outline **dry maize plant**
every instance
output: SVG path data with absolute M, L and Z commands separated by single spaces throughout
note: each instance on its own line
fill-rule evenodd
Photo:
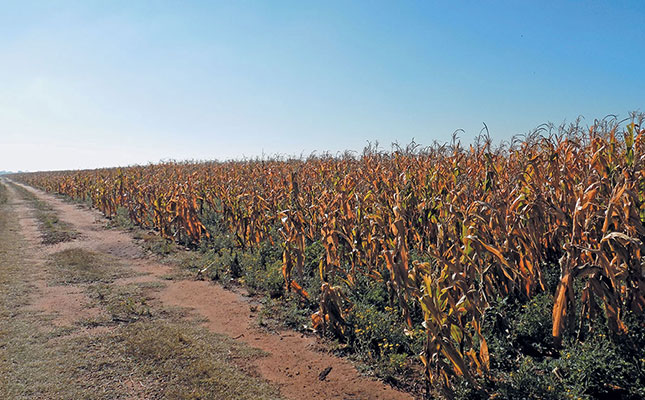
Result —
M 419 149 L 415 144 L 384 153 L 370 147 L 360 155 L 325 156 L 286 160 L 273 159 L 238 162 L 176 163 L 85 171 L 47 172 L 18 175 L 16 179 L 33 186 L 89 201 L 109 218 L 121 207 L 137 225 L 157 230 L 161 236 L 190 244 L 208 240 L 209 233 L 202 219 L 207 211 L 219 214 L 240 247 L 250 248 L 269 240 L 282 247 L 285 290 L 306 299 L 311 296 L 301 287 L 307 247 L 317 241 L 324 247 L 324 255 L 316 262 L 322 287 L 317 299 L 319 310 L 311 317 L 314 327 L 341 336 L 348 335 L 347 316 L 352 306 L 347 294 L 361 277 L 385 282 L 404 325 L 423 324 L 426 333 L 425 350 L 420 356 L 429 382 L 449 389 L 453 375 L 472 380 L 489 372 L 488 344 L 482 332 L 482 321 L 492 298 L 514 294 L 529 298 L 544 290 L 543 268 L 560 268 L 560 279 L 554 298 L 552 333 L 557 344 L 566 329 L 578 329 L 579 336 L 601 312 L 618 335 L 627 328 L 621 319 L 628 310 L 642 316 L 645 305 L 644 249 L 645 231 L 645 140 L 642 115 L 634 115 L 626 127 L 613 120 L 597 121 L 589 128 L 574 126 L 538 130 L 503 147 L 493 148 L 488 137 L 481 137 L 472 145 L 464 148 L 454 139 L 452 144 Z M 423 321 L 413 321 L 413 307 L 421 311 Z M 574 283 L 583 287 L 577 299 Z M 579 314 L 572 311 L 577 303 L 582 304 Z M 271 229 L 278 229 L 279 236 L 271 236 Z

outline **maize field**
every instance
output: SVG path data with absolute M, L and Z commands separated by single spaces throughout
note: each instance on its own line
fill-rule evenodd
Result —
M 168 162 L 152 165 L 77 171 L 25 173 L 15 179 L 35 187 L 87 201 L 110 218 L 123 208 L 133 223 L 185 245 L 208 245 L 211 234 L 204 220 L 213 212 L 221 218 L 239 248 L 250 249 L 267 242 L 282 249 L 283 292 L 317 305 L 311 317 L 312 328 L 341 339 L 350 335 L 353 328 L 347 317 L 354 307 L 349 297 L 359 278 L 384 283 L 404 330 L 423 329 L 424 343 L 419 365 L 429 385 L 449 389 L 456 378 L 472 382 L 489 373 L 491 353 L 481 326 L 492 299 L 510 296 L 529 299 L 546 290 L 544 276 L 548 268 L 559 270 L 559 281 L 553 296 L 551 330 L 555 347 L 559 346 L 565 332 L 584 333 L 599 316 L 616 335 L 626 334 L 625 314 L 645 315 L 645 128 L 642 115 L 634 114 L 630 120 L 622 124 L 610 118 L 596 121 L 590 126 L 545 127 L 496 147 L 487 136 L 479 136 L 472 145 L 463 145 L 455 138 L 452 143 L 422 148 L 414 144 L 384 152 L 369 146 L 363 153 L 290 159 L 271 159 L 219 162 Z M 321 286 L 314 296 L 302 284 L 303 276 L 317 274 Z M 318 260 L 307 260 L 307 248 L 316 242 L 325 248 Z

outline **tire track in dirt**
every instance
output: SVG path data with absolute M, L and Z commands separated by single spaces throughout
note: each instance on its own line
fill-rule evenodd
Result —
M 254 365 L 263 378 L 280 386 L 282 395 L 290 399 L 413 399 L 410 395 L 396 390 L 382 382 L 361 376 L 349 361 L 317 350 L 319 346 L 315 337 L 307 336 L 291 331 L 283 331 L 272 334 L 254 328 L 254 312 L 250 310 L 249 298 L 238 293 L 232 292 L 210 282 L 185 280 L 177 281 L 162 280 L 162 276 L 172 272 L 172 268 L 146 256 L 142 248 L 125 232 L 105 228 L 107 221 L 98 211 L 71 204 L 33 188 L 23 186 L 54 208 L 60 219 L 73 226 L 80 234 L 80 239 L 47 247 L 46 253 L 51 254 L 68 248 L 77 247 L 96 252 L 107 254 L 118 259 L 123 264 L 131 267 L 139 276 L 125 279 L 124 282 L 163 281 L 166 287 L 153 295 L 162 305 L 184 307 L 207 319 L 206 326 L 215 332 L 224 334 L 267 352 L 268 356 L 257 359 Z M 330 371 L 324 380 L 319 379 L 319 375 L 330 367 Z M 33 228 L 26 222 L 22 229 L 33 233 Z
M 52 325 L 59 327 L 68 326 L 79 320 L 97 316 L 102 310 L 89 306 L 91 302 L 85 294 L 83 288 L 73 285 L 48 285 L 45 264 L 53 246 L 46 247 L 41 244 L 42 235 L 38 227 L 38 223 L 33 215 L 33 210 L 27 205 L 27 201 L 20 196 L 11 185 L 5 185 L 9 193 L 9 204 L 17 214 L 22 234 L 27 243 L 29 251 L 27 260 L 35 266 L 36 278 L 31 283 L 35 291 L 26 310 L 42 312 L 53 317 L 51 321 Z M 66 243 L 73 245 L 74 241 Z

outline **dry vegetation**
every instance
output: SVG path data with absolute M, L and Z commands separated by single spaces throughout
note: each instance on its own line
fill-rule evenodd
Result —
M 363 154 L 218 163 L 172 163 L 124 168 L 28 174 L 13 177 L 31 185 L 91 203 L 111 218 L 126 218 L 136 225 L 157 230 L 159 236 L 201 249 L 202 256 L 194 267 L 212 278 L 241 280 L 252 288 L 285 297 L 294 321 L 309 313 L 313 328 L 337 338 L 393 379 L 416 371 L 410 355 L 421 353 L 422 372 L 433 389 L 448 397 L 472 397 L 600 398 L 604 396 L 635 398 L 645 395 L 644 323 L 645 287 L 643 260 L 645 233 L 645 132 L 642 114 L 623 125 L 609 118 L 589 126 L 546 127 L 497 148 L 484 136 L 465 149 L 457 142 L 424 148 L 413 145 L 385 153 L 369 147 Z
M 107 256 L 79 248 L 69 248 L 51 255 L 48 265 L 56 271 L 51 276 L 59 284 L 76 284 L 81 283 L 112 282 L 116 279 L 132 276 L 131 272 Z
M 124 276 L 122 267 L 103 255 L 75 248 L 53 254 L 49 263 L 42 265 L 29 258 L 33 253 L 19 233 L 19 224 L 7 201 L 7 188 L 0 182 L 0 399 L 124 399 L 128 398 L 203 399 L 278 399 L 278 391 L 242 367 L 264 353 L 240 344 L 227 337 L 210 332 L 195 321 L 188 320 L 182 310 L 175 310 L 149 305 L 147 291 L 158 289 L 154 284 L 116 285 L 115 278 Z M 74 285 L 89 296 L 102 313 L 97 317 L 79 320 L 64 326 L 52 325 L 54 316 L 29 304 L 42 296 L 35 284 L 45 273 L 48 285 Z

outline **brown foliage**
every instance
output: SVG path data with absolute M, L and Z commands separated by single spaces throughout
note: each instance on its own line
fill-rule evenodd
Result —
M 643 315 L 645 287 L 643 256 L 645 233 L 645 157 L 643 116 L 634 115 L 631 123 L 619 134 L 619 124 L 610 120 L 598 121 L 587 130 L 576 125 L 557 131 L 538 131 L 508 146 L 494 149 L 484 137 L 466 150 L 457 143 L 418 150 L 414 145 L 387 154 L 368 149 L 359 157 L 313 157 L 306 160 L 271 160 L 217 163 L 175 163 L 89 171 L 25 174 L 20 179 L 32 185 L 90 201 L 109 217 L 120 207 L 127 208 L 134 223 L 157 229 L 163 236 L 197 243 L 209 234 L 199 218 L 205 207 L 221 214 L 242 248 L 270 239 L 270 228 L 279 226 L 282 236 L 285 288 L 309 297 L 296 281 L 302 279 L 307 242 L 321 241 L 325 250 L 319 269 L 322 285 L 319 310 L 312 318 L 316 325 L 345 335 L 345 314 L 351 305 L 336 283 L 344 281 L 351 290 L 359 274 L 386 281 L 407 325 L 412 325 L 410 305 L 415 301 L 423 310 L 427 339 L 422 359 L 428 379 L 449 386 L 451 375 L 470 377 L 487 373 L 489 360 L 487 344 L 480 327 L 490 298 L 512 294 L 529 297 L 545 289 L 543 266 L 559 259 L 561 273 L 553 310 L 553 335 L 556 341 L 574 324 L 571 306 L 581 300 L 583 318 L 591 318 L 604 311 L 611 328 L 618 334 L 626 329 L 621 319 L 626 309 Z M 574 282 L 583 282 L 581 299 L 575 299 Z M 413 261 L 411 252 L 433 261 Z

